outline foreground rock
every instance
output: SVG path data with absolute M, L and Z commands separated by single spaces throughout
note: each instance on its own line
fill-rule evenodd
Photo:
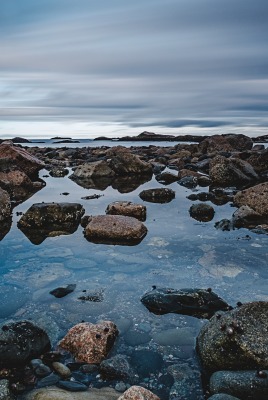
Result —
M 212 220 L 214 216 L 215 212 L 213 207 L 207 204 L 201 203 L 197 204 L 194 204 L 190 207 L 189 212 L 191 217 L 199 221 L 204 222 L 208 222 Z
M 181 289 L 179 290 L 167 288 L 158 288 L 154 287 L 153 290 L 147 293 L 141 298 L 141 302 L 145 305 L 148 310 L 156 314 L 174 313 L 188 315 L 200 318 L 211 318 L 216 311 L 222 310 L 224 311 L 229 309 L 228 304 L 217 295 L 209 289 L 208 290 L 202 289 Z
M 117 201 L 108 205 L 105 212 L 110 215 L 122 215 L 126 216 L 133 217 L 141 221 L 145 221 L 146 219 L 146 207 L 143 205 L 137 204 L 127 201 Z
M 266 221 L 265 220 L 263 216 L 255 211 L 251 208 L 247 206 L 243 206 L 234 212 L 234 213 L 232 217 L 232 223 L 234 227 L 239 228 L 243 228 L 241 227 L 252 229 L 256 227 L 257 225 L 261 224 Z
M 266 400 L 268 397 L 268 371 L 258 371 L 255 370 L 251 371 L 220 371 L 216 372 L 211 376 L 210 381 L 210 393 L 225 393 L 243 399 L 251 399 Z
M 248 206 L 263 217 L 263 223 L 268 220 L 268 181 L 257 185 L 245 190 L 238 192 L 234 197 L 234 204 L 239 207 L 244 206 Z
M 44 388 L 32 391 L 25 396 L 25 400 L 117 400 L 119 395 L 117 391 L 111 388 L 100 388 L 102 389 L 91 388 L 84 392 L 78 392 L 72 393 L 66 390 L 54 387 L 47 387 L 49 388 Z
M 73 354 L 77 361 L 92 364 L 99 363 L 106 358 L 113 345 L 118 333 L 116 325 L 110 321 L 102 321 L 97 324 L 93 324 L 88 322 L 81 323 L 76 325 L 70 329 L 64 338 L 60 341 L 59 346 Z
M 143 223 L 132 217 L 117 215 L 100 215 L 90 217 L 88 221 L 89 222 L 85 229 L 84 233 L 87 240 L 96 243 L 130 245 L 135 245 L 141 242 L 147 233 L 147 229 Z
M 36 203 L 31 206 L 18 222 L 18 226 L 33 244 L 40 244 L 48 237 L 52 237 L 62 235 L 66 235 L 74 233 L 77 229 L 84 213 L 84 208 L 79 203 Z
M 120 400 L 160 400 L 158 396 L 154 395 L 153 393 L 146 389 L 142 387 L 138 386 L 132 386 L 121 396 L 117 399 Z
M 0 367 L 4 368 L 17 367 L 25 364 L 30 360 L 39 356 L 44 352 L 50 350 L 50 342 L 48 336 L 45 331 L 36 325 L 29 321 L 21 321 L 19 322 L 13 322 L 3 325 L 0 332 Z
M 204 367 L 206 369 L 210 371 L 268 368 L 268 355 L 267 351 L 268 343 L 268 338 L 267 334 L 268 328 L 268 302 L 251 302 L 243 305 L 233 310 L 223 313 L 220 317 L 216 315 L 202 328 L 197 339 L 197 349 Z
M 155 188 L 157 189 L 153 189 L 143 190 L 139 195 L 141 199 L 148 202 L 159 203 L 167 203 L 174 199 L 175 197 L 175 193 L 172 189 L 164 188 Z

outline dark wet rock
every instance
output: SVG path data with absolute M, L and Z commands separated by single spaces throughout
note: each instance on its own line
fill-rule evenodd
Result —
M 229 395 L 225 393 L 218 393 L 220 394 L 215 394 L 209 397 L 208 400 L 240 400 L 239 398 Z
M 82 197 L 81 198 L 81 199 L 88 200 L 97 199 L 103 196 L 104 195 L 94 194 L 93 195 L 89 195 Z
M 76 286 L 76 284 L 70 284 L 66 286 L 68 287 L 59 287 L 49 292 L 49 293 L 57 298 L 61 298 L 66 296 L 67 295 L 71 293 L 75 290 Z
M 210 289 L 179 289 L 179 290 L 167 288 L 155 288 L 147 293 L 141 298 L 141 302 L 145 305 L 148 310 L 158 315 L 169 313 L 173 313 L 189 315 L 199 318 L 210 318 L 216 311 L 229 309 L 229 305 Z
M 162 367 L 164 362 L 162 356 L 158 353 L 154 351 L 145 349 L 143 350 L 137 350 L 132 354 L 131 359 L 131 365 L 133 365 L 137 371 L 140 376 L 148 376 L 152 373 L 155 373 L 161 370 Z
M 17 166 L 17 170 L 18 169 L 25 172 L 24 173 L 30 177 L 35 176 L 40 169 L 44 168 L 44 163 L 32 155 L 23 148 L 16 146 L 11 142 L 5 141 L 0 146 L 0 151 L 1 165 L 2 167 L 4 162 L 6 169 L 10 168 L 11 170 L 14 169 L 14 166 Z
M 257 152 L 254 151 L 254 153 L 252 152 L 251 156 L 247 159 L 248 163 L 250 163 L 256 172 L 259 173 L 266 171 L 267 171 L 268 167 L 268 148 L 264 149 L 264 150 Z
M 211 179 L 208 177 L 210 176 L 202 175 L 198 177 L 198 185 L 202 187 L 206 187 L 210 185 L 211 185 Z
M 102 302 L 104 299 L 103 290 L 93 291 L 87 292 L 86 290 L 82 291 L 86 294 L 83 295 L 78 297 L 78 300 L 94 302 Z
M 198 184 L 198 178 L 194 176 L 185 176 L 179 180 L 178 183 L 178 184 L 187 188 L 191 189 L 195 188 Z
M 48 366 L 42 363 L 39 364 L 39 365 L 34 368 L 34 372 L 37 377 L 45 377 L 51 374 L 52 371 L 51 370 Z
M 0 222 L 0 241 L 3 240 L 3 239 L 7 234 L 10 230 L 12 225 L 12 219 L 10 218 Z
M 237 185 L 239 186 L 249 184 L 256 181 L 259 177 L 251 165 L 246 161 L 236 158 L 228 158 L 221 156 L 216 156 L 210 163 L 210 167 L 209 176 L 211 180 L 214 185 L 226 186 Z
M 0 314 L 0 318 L 6 318 L 13 314 L 27 302 L 30 298 L 30 292 L 28 288 L 20 285 L 7 282 L 0 283 L 0 293 L 1 303 Z
M 240 134 L 229 134 L 225 135 L 214 135 L 205 139 L 198 145 L 199 151 L 203 153 L 211 153 L 223 151 L 235 151 L 250 150 L 253 145 L 252 139 L 244 135 Z
M 268 221 L 268 182 L 265 182 L 239 192 L 234 196 L 234 204 L 239 207 L 243 206 L 247 206 L 253 209 L 256 213 L 260 214 L 263 218 L 262 222 L 265 223 Z
M 45 331 L 36 325 L 29 321 L 21 321 L 17 322 L 11 322 L 3 325 L 0 334 L 0 367 L 15 367 L 26 364 L 30 360 L 37 357 L 44 352 L 50 349 L 50 342 L 48 336 Z
M 72 373 L 71 378 L 72 382 L 74 380 L 80 382 L 85 385 L 88 386 L 89 386 L 92 381 L 95 377 L 97 373 L 95 374 L 85 374 L 80 371 L 75 371 L 73 372 Z
M 206 369 L 210 371 L 225 370 L 238 370 L 243 369 L 268 368 L 267 340 L 268 322 L 268 302 L 262 302 L 260 301 L 244 304 L 239 307 L 221 314 L 221 317 L 214 316 L 201 330 L 197 339 L 197 349 L 204 367 Z
M 110 215 L 122 215 L 126 216 L 133 217 L 141 221 L 145 221 L 146 219 L 146 208 L 144 205 L 138 204 L 133 203 L 129 201 L 117 201 L 108 205 L 105 212 Z
M 157 396 L 147 389 L 144 388 L 140 386 L 132 386 L 126 391 L 125 391 L 123 395 L 118 398 L 118 400 L 160 400 L 158 396 Z
M 85 392 L 71 392 L 65 389 L 62 389 L 58 387 L 53 386 L 48 388 L 38 389 L 30 392 L 24 396 L 26 400 L 117 400 L 119 395 L 117 391 L 112 388 L 108 387 L 104 387 L 100 389 L 95 388 L 91 388 Z
M 151 162 L 151 164 L 153 168 L 153 173 L 156 175 L 161 174 L 161 173 L 166 167 L 166 161 L 165 163 L 161 163 L 156 161 L 152 161 L 154 162 Z
M 233 222 L 227 219 L 223 219 L 215 223 L 215 228 L 223 231 L 228 231 L 233 230 L 234 226 L 233 227 Z
M 268 371 L 261 371 L 257 372 L 256 370 L 241 371 L 220 371 L 216 372 L 211 376 L 210 381 L 210 392 L 214 394 L 217 393 L 225 393 L 243 399 L 251 399 L 266 400 L 268 397 Z
M 175 382 L 170 389 L 169 400 L 189 400 L 187 399 L 195 400 L 199 400 L 203 398 L 203 393 L 201 380 L 201 376 L 200 372 L 193 369 L 187 364 L 174 364 L 168 368 L 169 373 L 174 377 Z
M 36 386 L 37 388 L 41 388 L 51 386 L 57 384 L 59 382 L 60 378 L 57 374 L 51 373 L 51 374 L 43 378 L 38 381 Z
M 143 344 L 148 343 L 151 339 L 151 338 L 150 334 L 146 332 L 142 332 L 132 329 L 130 329 L 124 336 L 125 343 L 133 347 Z
M 131 153 L 129 149 L 119 146 L 118 147 L 114 147 L 110 149 L 107 153 L 107 157 L 109 157 L 108 161 L 110 168 L 114 171 L 116 175 L 120 176 L 131 175 L 133 174 L 138 175 L 148 175 L 152 176 L 152 165 L 140 159 L 140 157 L 136 155 Z
M 9 381 L 5 379 L 1 379 L 0 382 L 0 400 L 15 400 L 15 397 L 10 390 L 9 385 L 10 387 L 10 385 Z
M 111 358 L 102 361 L 99 368 L 100 372 L 104 379 L 120 379 L 129 382 L 133 381 L 135 375 L 134 371 L 130 366 L 130 365 L 126 356 L 119 354 Z
M 143 190 L 139 195 L 141 199 L 148 202 L 159 203 L 167 203 L 174 199 L 175 197 L 175 193 L 172 189 L 164 188 L 155 188 L 157 189 L 153 189 Z
M 82 187 L 86 189 L 91 189 L 104 191 L 108 187 L 112 184 L 113 180 L 113 178 L 111 177 L 103 177 L 97 178 L 91 179 L 93 178 L 89 178 L 81 179 L 83 178 L 76 179 L 75 177 L 75 180 L 72 174 L 69 178 L 71 179 L 77 184 Z
M 210 221 L 213 219 L 215 212 L 213 207 L 207 204 L 201 203 L 197 204 L 194 204 L 190 207 L 189 212 L 191 217 L 199 221 L 206 222 Z
M 178 176 L 168 172 L 162 172 L 162 173 L 155 176 L 155 179 L 160 183 L 166 185 L 168 185 L 174 182 L 178 181 L 179 177 Z
M 98 216 L 92 216 L 88 224 L 85 229 L 84 233 L 87 240 L 96 243 L 116 244 L 129 245 L 134 245 L 140 243 L 147 234 L 147 229 L 144 224 L 136 219 L 136 218 L 118 215 L 100 215 Z
M 102 321 L 97 324 L 93 324 L 88 322 L 78 324 L 71 328 L 63 339 L 59 342 L 59 346 L 73 354 L 77 361 L 94 364 L 95 363 L 99 363 L 106 358 L 113 345 L 118 333 L 116 325 L 110 321 Z
M 61 177 L 65 177 L 69 172 L 67 168 L 59 167 L 53 167 L 49 173 L 52 177 L 61 178 Z
M 86 391 L 88 388 L 88 386 L 78 381 L 70 381 L 60 380 L 57 384 L 60 388 L 65 389 L 68 391 L 75 392 Z
M 11 205 L 9 193 L 4 190 L 0 188 L 0 223 L 8 219 L 10 219 L 11 213 Z
M 237 228 L 243 228 L 241 227 L 248 228 L 254 228 L 258 225 L 264 222 L 264 218 L 261 214 L 258 213 L 248 206 L 241 206 L 239 209 L 234 212 L 232 222 L 233 220 L 233 225 Z M 267 217 L 266 221 L 268 222 L 268 214 Z
M 103 178 L 111 177 L 115 175 L 114 171 L 110 168 L 107 162 L 103 160 L 99 161 L 98 161 L 90 163 L 86 163 L 82 165 L 77 167 L 74 172 L 70 177 L 73 180 L 83 180 Z
M 18 226 L 33 244 L 40 244 L 48 237 L 72 234 L 77 230 L 81 219 L 84 213 L 84 208 L 79 203 L 36 203 L 31 206 L 18 222 Z

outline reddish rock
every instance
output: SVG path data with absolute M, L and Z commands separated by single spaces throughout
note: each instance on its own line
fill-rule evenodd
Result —
M 106 209 L 106 214 L 113 215 L 122 215 L 126 216 L 133 217 L 141 221 L 145 221 L 146 217 L 146 206 L 140 204 L 136 204 L 128 201 L 117 201 L 108 205 Z
M 6 141 L 0 145 L 0 158 L 5 160 L 5 166 L 11 165 L 9 166 L 14 167 L 15 164 L 21 171 L 24 171 L 26 175 L 32 176 L 45 166 L 43 162 L 38 159 L 30 154 L 24 149 L 20 147 L 15 146 L 12 142 Z
M 160 400 L 160 398 L 152 393 L 152 392 L 142 387 L 138 386 L 132 386 L 126 391 L 125 391 L 123 395 L 118 398 L 118 400 Z
M 238 192 L 234 197 L 234 204 L 239 207 L 243 206 L 247 206 L 253 209 L 257 213 L 263 216 L 267 221 L 268 217 L 268 181 L 249 188 L 245 190 Z M 265 223 L 264 219 L 262 223 Z
M 92 216 L 89 220 L 89 222 L 85 229 L 84 233 L 86 238 L 90 241 L 97 243 L 117 244 L 121 244 L 130 245 L 137 244 L 146 236 L 147 232 L 147 228 L 143 224 L 143 223 L 132 217 L 117 215 L 100 215 L 96 216 Z
M 64 338 L 60 341 L 59 346 L 73 354 L 77 361 L 92 364 L 99 363 L 106 358 L 113 345 L 116 338 L 119 332 L 115 324 L 110 321 L 101 321 L 100 323 L 94 324 L 87 322 L 81 323 L 76 325 L 70 329 Z
M 32 182 L 28 176 L 22 171 L 18 170 L 12 170 L 14 171 L 6 172 L 0 172 L 0 185 L 5 188 L 9 188 L 19 186 L 27 187 L 31 187 L 32 186 Z

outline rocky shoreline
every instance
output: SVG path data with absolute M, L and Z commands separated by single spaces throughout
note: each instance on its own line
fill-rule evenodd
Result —
M 46 168 L 51 176 L 64 177 L 70 168 L 74 171 L 69 178 L 82 187 L 103 190 L 110 186 L 122 193 L 129 193 L 154 176 L 164 187 L 140 191 L 140 197 L 143 202 L 168 203 L 174 199 L 176 193 L 167 187 L 173 181 L 184 187 L 208 187 L 208 191 L 194 193 L 187 198 L 194 203 L 189 209 L 190 216 L 198 221 L 210 221 L 214 215 L 214 209 L 206 201 L 216 205 L 229 203 L 237 208 L 228 218 L 215 223 L 215 229 L 230 230 L 244 228 L 262 234 L 268 234 L 268 150 L 262 146 L 253 144 L 253 140 L 246 136 L 229 134 L 208 137 L 196 144 L 178 144 L 169 147 L 151 146 L 116 147 L 52 148 L 30 147 L 26 149 L 7 141 L 0 144 L 0 241 L 4 238 L 11 226 L 13 209 L 18 204 L 28 199 L 46 184 L 37 175 L 42 168 Z M 159 399 L 158 394 L 140 386 L 139 371 L 134 368 L 126 355 L 118 354 L 109 357 L 109 353 L 120 331 L 112 321 L 101 321 L 96 324 L 85 322 L 75 325 L 52 350 L 46 331 L 26 319 L 2 324 L 0 334 L 0 400 L 10 400 L 16 397 L 28 400 L 65 399 Z M 169 400 L 202 398 L 191 385 L 194 379 L 201 388 L 200 373 L 207 379 L 207 399 L 235 400 L 267 399 L 268 393 L 268 344 L 267 340 L 268 324 L 268 303 L 264 301 L 239 304 L 233 309 L 209 289 L 195 288 L 153 288 L 151 295 L 142 301 L 150 311 L 158 309 L 158 314 L 170 313 L 185 314 L 200 318 L 209 318 L 197 337 L 197 351 L 201 365 L 199 375 L 176 363 L 166 376 L 170 386 Z M 73 234 L 81 223 L 85 238 L 94 243 L 137 245 L 146 237 L 146 205 L 129 202 L 115 202 L 107 204 L 106 215 L 92 216 L 86 214 L 80 203 L 34 203 L 18 221 L 18 228 L 35 244 L 40 244 L 48 237 Z M 101 376 L 114 384 L 108 389 L 97 386 Z

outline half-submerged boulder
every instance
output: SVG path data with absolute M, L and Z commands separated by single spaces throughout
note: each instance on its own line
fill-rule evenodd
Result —
M 245 304 L 230 311 L 216 315 L 205 325 L 202 328 L 197 339 L 197 349 L 203 365 L 205 369 L 209 371 L 232 370 L 268 369 L 268 355 L 267 351 L 268 343 L 268 302 L 259 301 Z
M 213 207 L 207 204 L 201 203 L 197 204 L 193 204 L 190 208 L 189 210 L 190 216 L 196 220 L 203 222 L 208 222 L 212 220 L 214 216 L 215 212 Z
M 0 332 L 0 367 L 3 368 L 17 367 L 25 364 L 32 359 L 38 357 L 43 353 L 50 350 L 50 341 L 45 331 L 31 322 L 24 320 L 26 321 L 12 322 L 2 325 Z
M 94 324 L 88 322 L 80 323 L 71 328 L 63 339 L 59 342 L 59 346 L 73 354 L 75 358 L 78 362 L 85 362 L 90 364 L 101 363 L 107 356 L 112 347 L 119 332 L 115 324 L 110 321 L 101 321 L 100 323 Z
M 268 221 L 268 182 L 265 182 L 241 191 L 237 193 L 234 197 L 234 204 L 239 207 L 243 206 L 247 206 L 253 209 L 256 213 L 260 214 L 263 218 L 263 223 L 265 223 L 265 220 Z
M 153 189 L 143 190 L 139 195 L 139 197 L 143 200 L 148 202 L 159 203 L 167 203 L 174 199 L 175 197 L 175 193 L 172 189 L 166 188 L 155 188 L 157 189 Z
M 160 315 L 170 313 L 188 315 L 199 318 L 210 318 L 219 310 L 225 311 L 230 309 L 230 306 L 222 299 L 210 289 L 182 289 L 160 288 L 153 287 L 151 291 L 146 293 L 141 299 L 141 302 L 145 305 L 147 309 L 155 314 Z
M 70 177 L 71 179 L 76 180 L 83 180 L 90 179 L 107 177 L 111 177 L 115 175 L 114 171 L 110 168 L 107 162 L 103 160 L 99 161 L 88 163 L 83 164 L 77 167 L 73 173 Z
M 93 216 L 88 219 L 88 223 L 84 231 L 84 234 L 87 240 L 94 243 L 112 244 L 129 245 L 135 245 L 141 242 L 147 233 L 147 229 L 143 223 L 132 217 L 119 215 L 99 215 L 97 216 Z
M 107 155 L 110 158 L 106 161 L 109 163 L 110 168 L 114 171 L 117 176 L 140 175 L 148 175 L 152 176 L 153 170 L 151 164 L 144 161 L 140 159 L 140 157 L 136 155 L 131 153 L 129 149 L 121 146 L 117 146 L 119 147 L 114 147 L 108 150 Z
M 66 235 L 74 233 L 77 229 L 84 213 L 84 209 L 81 204 L 75 203 L 36 203 L 31 206 L 18 222 L 18 226 L 33 244 L 40 244 L 48 237 L 52 237 L 62 235 Z
M 105 212 L 110 215 L 121 215 L 133 217 L 141 221 L 145 221 L 146 219 L 146 206 L 140 204 L 136 204 L 129 201 L 117 201 L 108 205 Z

